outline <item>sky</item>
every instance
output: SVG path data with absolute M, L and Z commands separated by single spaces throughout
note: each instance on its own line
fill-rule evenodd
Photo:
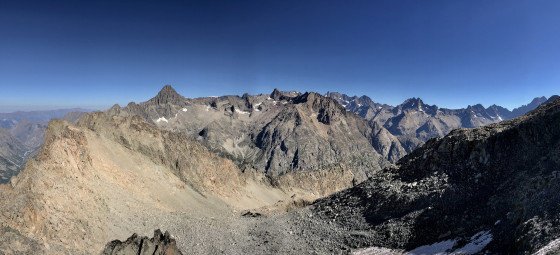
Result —
M 425 103 L 447 108 L 460 108 L 479 103 L 485 106 L 496 104 L 511 109 L 530 102 L 534 97 L 560 94 L 560 0 L 505 1 L 419 1 L 415 0 L 363 1 L 297 0 L 255 1 L 50 1 L 0 0 L 0 112 L 76 107 L 95 109 L 105 109 L 116 103 L 124 105 L 131 101 L 140 102 L 155 96 L 164 85 L 170 84 L 184 97 L 194 97 L 270 93 L 274 89 L 320 92 L 335 91 L 351 95 L 366 95 L 376 102 L 396 105 L 411 97 L 421 97 Z

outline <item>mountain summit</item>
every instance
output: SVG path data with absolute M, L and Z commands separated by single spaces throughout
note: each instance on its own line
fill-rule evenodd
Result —
M 168 104 L 181 104 L 185 99 L 184 97 L 178 94 L 174 88 L 170 85 L 165 85 L 155 97 L 151 99 L 150 100 L 149 102 L 159 105 Z

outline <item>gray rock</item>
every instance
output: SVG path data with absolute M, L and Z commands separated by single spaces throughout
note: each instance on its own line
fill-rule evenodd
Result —
M 107 244 L 102 254 L 105 255 L 171 255 L 182 255 L 181 251 L 178 249 L 175 241 L 166 230 L 165 234 L 164 234 L 158 229 L 154 231 L 154 238 L 140 237 L 135 233 L 124 242 L 117 240 L 112 241 Z

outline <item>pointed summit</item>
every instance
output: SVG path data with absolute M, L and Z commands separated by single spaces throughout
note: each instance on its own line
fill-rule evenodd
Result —
M 271 98 L 278 101 L 283 99 L 283 96 L 281 92 L 280 92 L 276 87 L 270 95 L 270 99 Z
M 157 95 L 149 101 L 149 102 L 160 105 L 163 104 L 172 104 L 179 105 L 184 101 L 184 97 L 178 94 L 175 90 L 171 85 L 165 85 Z

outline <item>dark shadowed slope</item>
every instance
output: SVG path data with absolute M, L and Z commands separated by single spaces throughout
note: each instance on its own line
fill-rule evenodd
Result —
M 518 118 L 474 129 L 458 129 L 443 138 L 435 138 L 399 161 L 396 166 L 380 172 L 367 181 L 357 186 L 320 200 L 312 206 L 311 211 L 320 217 L 319 222 L 335 222 L 334 236 L 350 247 L 380 246 L 410 250 L 420 246 L 444 241 L 452 244 L 449 251 L 471 248 L 474 243 L 483 244 L 480 248 L 492 253 L 515 254 L 533 253 L 560 237 L 560 98 Z

